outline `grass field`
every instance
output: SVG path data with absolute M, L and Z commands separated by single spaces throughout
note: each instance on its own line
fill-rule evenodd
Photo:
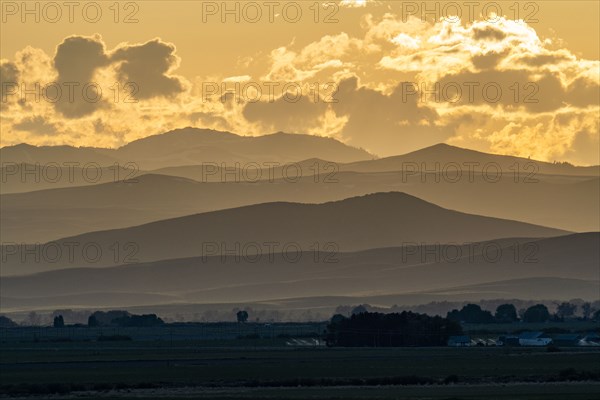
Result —
M 600 351 L 594 349 L 566 348 L 559 352 L 548 352 L 543 348 L 379 348 L 293 348 L 285 345 L 286 339 L 240 339 L 219 341 L 179 341 L 67 342 L 2 342 L 0 379 L 3 394 L 38 393 L 43 396 L 49 392 L 63 393 L 67 398 L 77 391 L 77 398 L 250 398 L 303 398 L 460 399 L 590 399 L 600 397 L 600 383 L 596 374 L 591 380 L 581 376 L 582 372 L 600 374 Z

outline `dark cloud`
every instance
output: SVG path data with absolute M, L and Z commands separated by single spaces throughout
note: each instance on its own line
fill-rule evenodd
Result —
M 259 122 L 270 129 L 297 132 L 305 131 L 308 126 L 319 125 L 318 119 L 329 109 L 333 110 L 338 117 L 346 117 L 347 121 L 342 130 L 342 136 L 349 144 L 365 148 L 378 154 L 387 154 L 408 151 L 440 142 L 451 136 L 451 128 L 444 129 L 434 126 L 438 116 L 434 110 L 419 102 L 419 97 L 408 94 L 410 84 L 399 84 L 391 94 L 387 95 L 372 89 L 359 87 L 357 78 L 351 78 L 340 82 L 337 92 L 334 97 L 336 103 L 312 102 L 306 96 L 296 103 L 286 102 L 282 98 L 273 103 L 264 102 L 247 104 L 244 110 L 244 115 L 250 122 Z
M 565 89 L 557 76 L 548 74 L 536 79 L 528 71 L 520 70 L 508 70 L 504 71 L 490 70 L 486 70 L 478 72 L 464 71 L 460 73 L 446 76 L 439 82 L 441 94 L 441 100 L 459 105 L 477 105 L 486 104 L 494 106 L 523 107 L 532 112 L 544 112 L 556 110 L 563 106 L 565 101 Z M 460 87 L 460 99 L 454 95 L 458 92 L 453 87 Z M 469 85 L 475 85 L 472 90 L 471 97 Z
M 208 127 L 213 127 L 218 128 L 224 130 L 232 130 L 231 126 L 225 118 L 221 116 L 209 113 L 203 112 L 195 112 L 188 115 L 189 120 L 194 124 L 199 123 L 203 126 Z
M 95 71 L 100 67 L 107 65 L 109 61 L 105 51 L 104 45 L 99 37 L 89 37 L 74 36 L 66 38 L 58 47 L 54 60 L 54 64 L 59 76 L 59 80 L 64 81 L 88 82 L 92 79 Z
M 46 121 L 42 116 L 36 116 L 34 117 L 26 117 L 21 121 L 12 125 L 14 129 L 22 131 L 26 131 L 38 135 L 49 135 L 54 134 L 58 131 L 55 125 Z
M 541 67 L 546 65 L 550 65 L 557 64 L 563 61 L 568 61 L 570 58 L 562 54 L 541 54 L 539 55 L 528 55 L 520 58 L 520 62 L 521 61 L 529 66 L 536 67 Z
M 508 55 L 508 50 L 500 53 L 496 52 L 490 52 L 483 54 L 473 56 L 471 60 L 474 66 L 478 69 L 482 70 L 493 69 L 497 66 L 500 61 Z
M 376 90 L 358 86 L 357 78 L 351 78 L 341 82 L 336 96 L 338 103 L 334 104 L 333 108 L 338 116 L 345 116 L 349 119 L 342 131 L 343 137 L 347 138 L 350 144 L 366 148 L 378 154 L 400 153 L 441 142 L 451 136 L 452 132 L 450 127 L 440 128 L 434 125 L 438 117 L 437 112 L 421 101 L 419 96 L 411 94 L 414 87 L 411 83 L 400 83 L 390 95 L 386 95 Z
M 318 118 L 322 116 L 327 109 L 328 103 L 323 101 L 313 102 L 306 96 L 302 96 L 296 101 L 290 101 L 296 98 L 280 96 L 277 100 L 270 102 L 262 101 L 249 103 L 244 107 L 243 114 L 246 119 L 251 122 L 261 122 L 267 129 L 289 132 L 304 132 L 312 127 L 319 126 Z
M 580 77 L 570 84 L 567 90 L 565 97 L 566 102 L 577 107 L 586 107 L 592 105 L 598 106 L 600 103 L 600 86 L 598 83 L 586 78 Z
M 506 38 L 506 34 L 502 31 L 490 26 L 483 28 L 475 28 L 473 31 L 473 36 L 475 40 L 493 40 L 500 41 Z
M 111 54 L 106 51 L 104 44 L 99 36 L 89 37 L 74 36 L 66 38 L 58 47 L 54 60 L 54 66 L 58 74 L 58 82 L 63 91 L 55 104 L 55 109 L 68 118 L 78 118 L 92 114 L 98 109 L 108 107 L 109 94 L 103 92 L 110 90 L 94 82 L 95 73 L 100 69 L 114 64 L 119 82 L 124 86 L 128 81 L 135 84 L 136 90 L 132 95 L 137 99 L 146 99 L 159 96 L 166 97 L 179 93 L 184 90 L 184 85 L 179 78 L 166 75 L 177 63 L 174 46 L 156 39 L 143 44 L 120 47 Z
M 64 116 L 70 118 L 79 118 L 90 114 L 106 105 L 102 98 L 101 88 L 94 81 L 95 72 L 100 68 L 108 65 L 109 61 L 102 41 L 99 36 L 91 37 L 72 36 L 67 38 L 58 46 L 53 65 L 58 73 L 58 80 L 61 90 L 60 94 L 52 91 L 52 96 L 57 95 L 59 99 L 54 103 L 57 110 Z
M 15 64 L 11 62 L 2 62 L 0 65 L 0 91 L 1 99 L 2 103 L 9 101 L 11 96 L 7 95 L 12 90 L 13 84 L 18 84 L 19 76 L 19 71 Z M 5 102 L 5 96 L 7 97 Z
M 175 50 L 175 46 L 156 39 L 143 44 L 121 47 L 114 52 L 111 58 L 112 62 L 118 62 L 117 69 L 118 77 L 121 82 L 134 82 L 137 86 L 139 90 L 135 96 L 137 99 L 145 99 L 155 97 L 167 97 L 175 95 L 183 91 L 184 87 L 183 82 L 177 77 L 167 75 L 177 64 L 177 58 L 174 54 Z

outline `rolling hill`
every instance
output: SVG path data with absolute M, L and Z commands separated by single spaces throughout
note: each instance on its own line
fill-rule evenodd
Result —
M 156 301 L 155 305 L 203 303 L 238 303 L 265 302 L 290 307 L 302 304 L 308 307 L 348 304 L 342 298 L 379 305 L 418 304 L 439 300 L 473 300 L 507 298 L 546 299 L 569 299 L 575 297 L 596 301 L 600 280 L 600 233 L 588 233 L 541 239 L 508 239 L 460 246 L 436 246 L 418 250 L 409 246 L 336 254 L 334 262 L 328 262 L 322 253 L 315 259 L 311 253 L 297 262 L 290 262 L 281 254 L 274 255 L 272 260 L 265 257 L 255 262 L 218 257 L 174 259 L 114 267 L 65 269 L 15 277 L 4 277 L 0 283 L 3 297 L 12 308 L 40 305 L 44 298 L 47 306 L 100 306 L 110 292 L 126 306 Z M 332 305 L 321 299 L 332 298 Z
M 467 214 L 443 208 L 404 193 L 379 193 L 320 204 L 308 204 L 277 202 L 260 204 L 169 219 L 127 228 L 93 232 L 54 241 L 47 244 L 35 244 L 35 249 L 20 243 L 8 244 L 4 241 L 2 274 L 6 276 L 79 266 L 105 266 L 118 264 L 127 259 L 143 262 L 209 255 L 215 252 L 247 255 L 257 252 L 278 253 L 288 246 L 293 250 L 346 252 L 375 248 L 401 246 L 408 243 L 455 243 L 476 242 L 509 237 L 544 237 L 564 235 L 566 231 L 514 221 Z
M 4 195 L 0 196 L 0 232 L 4 242 L 40 243 L 94 231 L 128 227 L 165 219 L 235 207 L 278 201 L 309 203 L 320 203 L 380 192 L 401 191 L 446 208 L 468 213 L 515 220 L 572 231 L 600 231 L 600 179 L 591 177 L 545 177 L 534 183 L 515 182 L 511 175 L 490 183 L 481 177 L 454 182 L 432 176 L 414 175 L 405 178 L 398 172 L 376 173 L 328 172 L 321 175 L 305 176 L 297 180 L 285 179 L 262 180 L 257 182 L 200 183 L 191 179 L 164 175 L 148 174 L 123 182 Z
M 385 172 L 390 171 L 413 170 L 424 172 L 431 171 L 442 172 L 447 171 L 449 175 L 453 175 L 455 170 L 484 172 L 493 180 L 497 174 L 508 175 L 521 174 L 534 180 L 538 175 L 578 175 L 600 177 L 600 166 L 593 166 L 585 167 L 572 165 L 568 163 L 551 163 L 519 157 L 486 153 L 441 143 L 426 148 L 402 155 L 388 157 L 375 160 L 366 160 L 349 163 L 343 166 L 344 170 L 359 172 Z

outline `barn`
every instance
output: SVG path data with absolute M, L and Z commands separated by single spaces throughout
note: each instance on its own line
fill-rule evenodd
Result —
M 471 340 L 470 336 L 462 335 L 460 336 L 450 336 L 447 343 L 449 347 L 467 347 L 471 346 Z
M 519 346 L 546 346 L 552 343 L 552 339 L 547 335 L 542 332 L 524 332 L 519 335 Z
M 560 334 L 554 337 L 553 342 L 555 345 L 560 346 L 578 346 L 583 336 L 579 334 L 569 333 L 567 334 Z

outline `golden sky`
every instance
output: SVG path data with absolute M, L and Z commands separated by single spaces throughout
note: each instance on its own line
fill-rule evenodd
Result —
M 484 151 L 581 164 L 599 164 L 600 7 L 598 1 L 478 2 L 424 2 L 384 1 L 337 0 L 333 2 L 295 1 L 217 2 L 209 1 L 119 1 L 76 2 L 72 10 L 58 2 L 26 2 L 2 1 L 0 56 L 2 60 L 1 146 L 25 142 L 39 145 L 118 146 L 135 139 L 187 125 L 257 135 L 281 131 L 331 136 L 382 156 L 400 154 L 440 142 Z M 39 83 L 40 99 L 31 93 Z

